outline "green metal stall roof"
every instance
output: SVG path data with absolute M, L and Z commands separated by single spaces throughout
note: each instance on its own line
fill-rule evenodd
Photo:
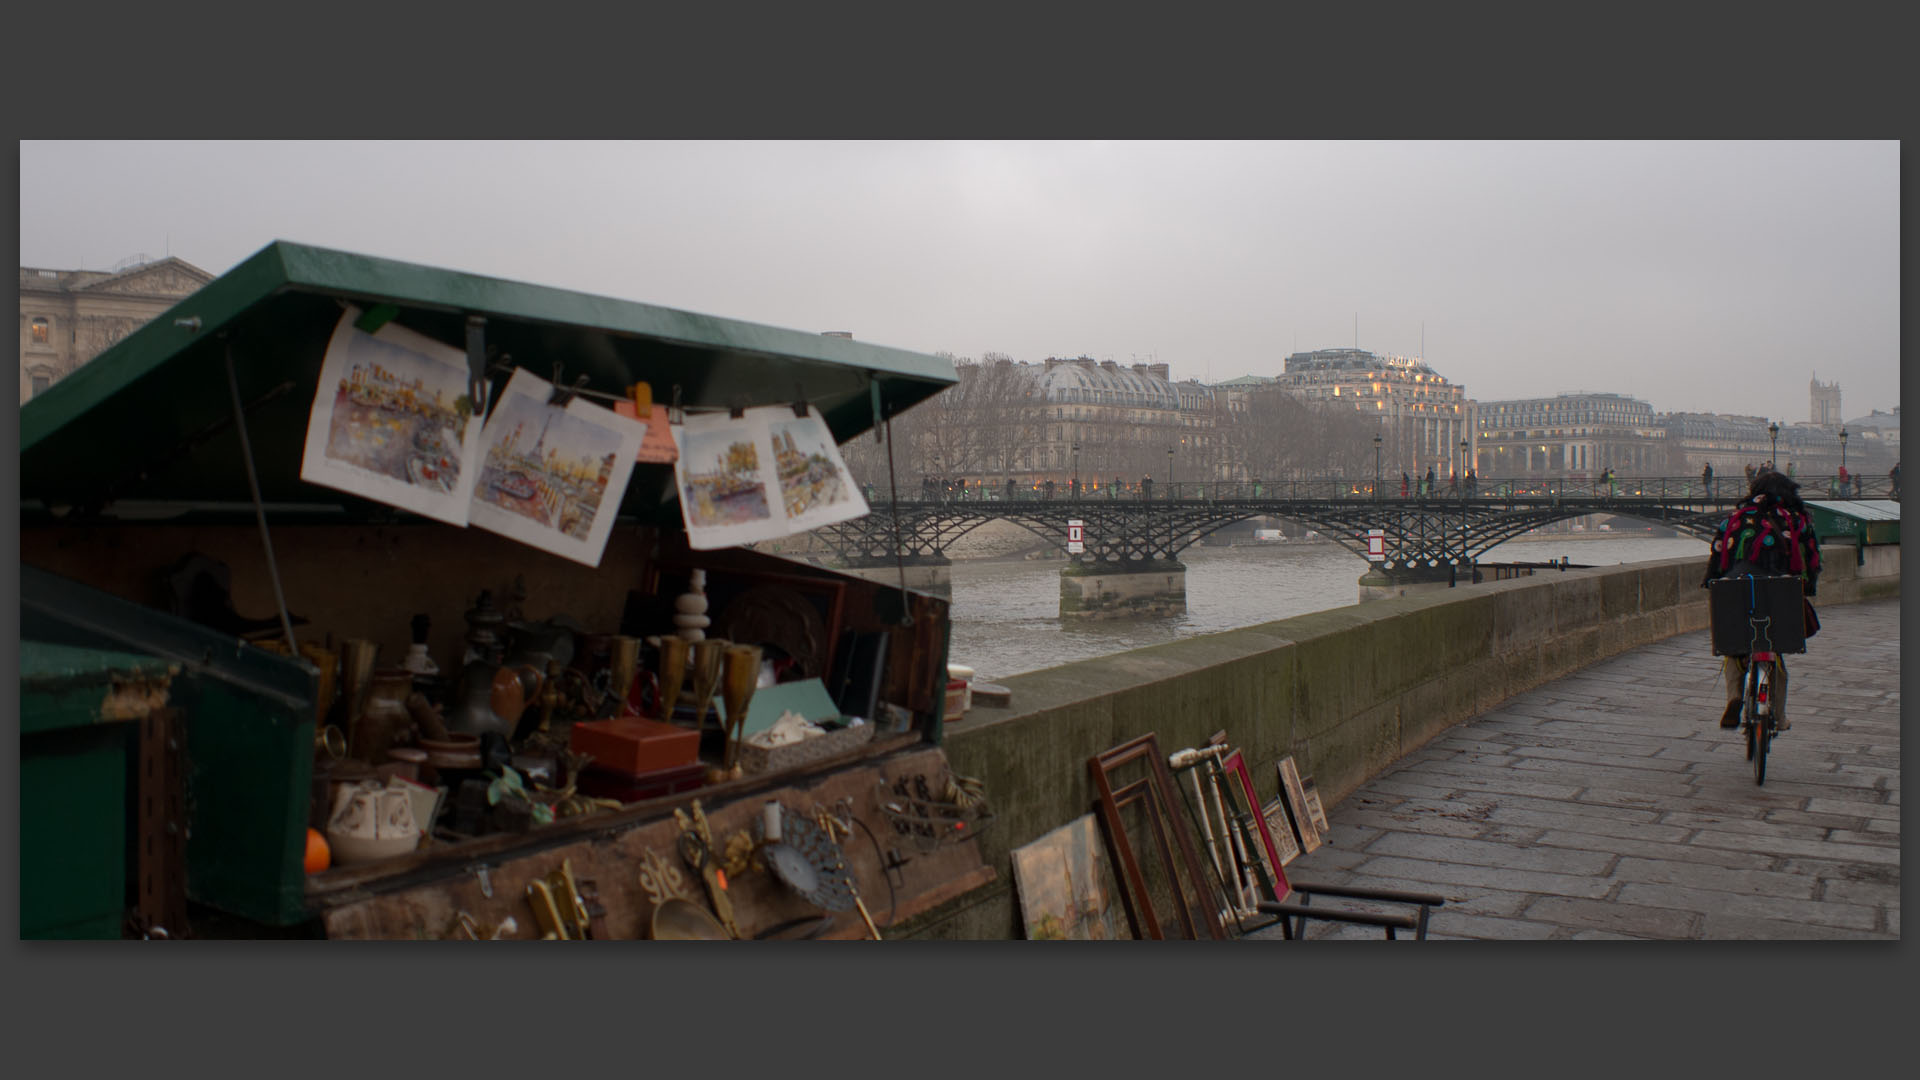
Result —
M 587 390 L 618 395 L 636 381 L 651 384 L 657 406 L 670 403 L 676 388 L 688 408 L 750 407 L 806 400 L 819 409 L 837 440 L 845 442 L 875 425 L 875 390 L 884 416 L 896 415 L 957 381 L 952 363 L 940 358 L 867 343 L 277 240 L 25 404 L 21 411 L 21 494 L 24 509 L 163 503 L 246 505 L 250 499 L 225 366 L 229 347 L 264 501 L 272 508 L 379 514 L 386 509 L 298 478 L 307 422 L 329 336 L 348 301 L 366 310 L 387 304 L 399 309 L 392 321 L 464 352 L 468 317 L 483 317 L 487 355 L 551 380 L 557 364 L 566 383 L 585 374 Z M 655 521 L 676 519 L 671 467 L 640 464 L 628 486 L 622 513 Z M 508 376 L 491 377 L 496 395 Z
M 1857 544 L 1899 544 L 1900 503 L 1892 500 L 1805 500 L 1817 533 L 1825 541 L 1848 539 Z

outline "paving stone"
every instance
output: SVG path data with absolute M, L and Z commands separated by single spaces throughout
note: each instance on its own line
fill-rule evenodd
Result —
M 1535 841 L 1540 844 L 1601 851 L 1647 859 L 1670 859 L 1735 869 L 1775 869 L 1779 859 L 1768 853 L 1723 850 L 1683 844 L 1651 842 L 1559 830 L 1548 830 Z
M 1370 811 L 1352 815 L 1352 819 L 1361 824 L 1377 826 L 1386 831 L 1404 831 L 1470 838 L 1479 838 L 1488 828 L 1482 820 L 1446 817 L 1428 813 L 1417 813 L 1397 810 L 1389 813 Z M 1309 859 L 1315 856 L 1303 856 Z
M 1785 823 L 1708 814 L 1698 814 L 1675 812 L 1660 818 L 1661 823 L 1696 829 L 1743 833 L 1758 836 L 1790 838 L 1808 840 L 1821 840 L 1829 838 L 1830 829 L 1825 826 Z
M 1768 811 L 1762 821 L 1773 823 L 1817 826 L 1828 829 L 1870 829 L 1869 819 L 1828 813 L 1812 813 L 1796 810 L 1781 809 Z
M 1839 879 L 1822 881 L 1819 896 L 1821 900 L 1877 907 L 1890 910 L 1898 910 L 1900 903 L 1900 887 L 1896 884 L 1880 884 Z
M 1622 820 L 1592 810 L 1607 810 L 1570 804 L 1569 810 L 1586 812 L 1551 813 L 1502 807 L 1496 808 L 1489 813 L 1489 820 L 1503 824 L 1523 825 L 1662 843 L 1677 843 L 1691 839 L 1693 830 L 1674 826 Z
M 1819 841 L 1758 836 L 1713 830 L 1702 830 L 1693 837 L 1691 842 L 1702 846 L 1766 852 L 1783 856 L 1802 856 L 1846 862 L 1881 862 L 1897 865 L 1899 861 L 1898 845 L 1845 844 L 1833 839 Z
M 1522 870 L 1537 870 L 1560 874 L 1605 875 L 1616 859 L 1609 853 L 1557 847 L 1527 847 L 1481 841 L 1398 833 L 1391 833 L 1379 838 L 1366 852 L 1373 857 L 1389 855 Z
M 1898 938 L 1897 931 L 1848 928 L 1727 913 L 1709 913 L 1704 918 L 1699 938 L 1707 940 L 1875 940 Z
M 1882 885 L 1898 888 L 1901 883 L 1901 869 L 1898 863 L 1865 863 L 1815 858 L 1796 857 L 1781 860 L 1780 869 L 1784 872 L 1810 875 L 1826 881 L 1843 881 Z
M 1680 886 L 1799 900 L 1816 899 L 1817 879 L 1809 876 L 1765 870 L 1736 869 L 1669 860 L 1653 860 L 1641 858 L 1621 858 L 1612 871 L 1612 877 L 1619 881 Z
M 1621 887 L 1616 898 L 1622 903 L 1714 914 L 1732 915 L 1758 919 L 1778 919 L 1815 925 L 1860 930 L 1878 930 L 1880 923 L 1878 909 L 1868 906 L 1775 897 L 1756 897 L 1727 891 L 1654 884 L 1629 883 Z
M 1550 940 L 1565 934 L 1564 928 L 1551 923 L 1517 919 L 1480 916 L 1463 914 L 1449 907 L 1435 910 L 1429 920 L 1429 940 L 1434 940 L 1443 934 L 1449 939 L 1455 938 L 1477 940 Z
M 1900 838 L 1897 827 L 1892 831 L 1866 831 L 1834 830 L 1828 838 L 1836 842 L 1884 845 L 1897 848 L 1900 844 Z
M 1544 895 L 1527 908 L 1525 915 L 1530 919 L 1585 929 L 1596 928 L 1634 936 L 1667 940 L 1696 937 L 1700 922 L 1699 913 L 1662 906 L 1641 906 L 1630 903 Z
M 1444 893 L 1447 886 L 1477 886 L 1492 889 L 1599 898 L 1612 888 L 1607 881 L 1593 877 L 1445 863 L 1400 857 L 1374 858 L 1360 868 L 1364 873 L 1430 883 L 1426 887 L 1431 891 Z

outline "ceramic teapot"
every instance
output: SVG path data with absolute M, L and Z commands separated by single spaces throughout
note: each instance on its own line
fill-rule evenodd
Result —
M 326 836 L 335 863 L 343 864 L 373 861 L 405 853 L 418 847 L 421 833 L 413 813 L 411 798 L 405 790 L 386 787 L 374 780 L 352 785 L 343 785 L 337 790 L 326 830 Z

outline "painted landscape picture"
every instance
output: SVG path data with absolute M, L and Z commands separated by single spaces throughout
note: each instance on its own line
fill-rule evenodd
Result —
M 750 427 L 736 431 L 718 430 L 689 435 L 682 450 L 682 496 L 690 523 L 704 529 L 740 525 L 770 519 L 771 512 L 758 449 Z
M 352 325 L 358 310 L 350 308 L 337 325 L 323 362 L 319 392 L 311 408 L 301 477 L 455 524 L 465 524 L 470 462 L 478 447 L 464 356 L 451 348 L 394 324 L 369 335 Z
M 1094 815 L 1088 814 L 1013 852 L 1013 864 L 1026 935 L 1029 940 L 1113 940 L 1127 937 L 1117 885 Z
M 471 524 L 587 565 L 598 566 L 610 535 L 646 428 L 640 423 L 577 397 L 563 405 L 549 404 L 553 385 L 519 368 L 501 392 L 485 425 L 469 510 Z
M 774 424 L 772 435 L 781 493 L 787 518 L 798 518 L 853 498 L 853 487 L 823 425 L 817 419 L 796 420 Z
M 484 460 L 473 498 L 517 515 L 575 541 L 586 542 L 601 508 L 620 457 L 622 434 L 524 394 L 505 395 L 489 423 Z

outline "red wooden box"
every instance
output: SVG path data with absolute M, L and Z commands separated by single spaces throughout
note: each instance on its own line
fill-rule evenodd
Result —
M 706 769 L 703 763 L 697 761 L 688 765 L 638 775 L 617 770 L 600 768 L 590 763 L 581 773 L 578 786 L 581 793 L 592 797 L 614 799 L 623 803 L 637 802 L 692 790 L 703 785 Z
M 697 730 L 642 718 L 617 718 L 608 720 L 575 722 L 572 726 L 570 744 L 575 752 L 593 755 L 592 766 L 639 775 L 697 763 L 700 738 Z

